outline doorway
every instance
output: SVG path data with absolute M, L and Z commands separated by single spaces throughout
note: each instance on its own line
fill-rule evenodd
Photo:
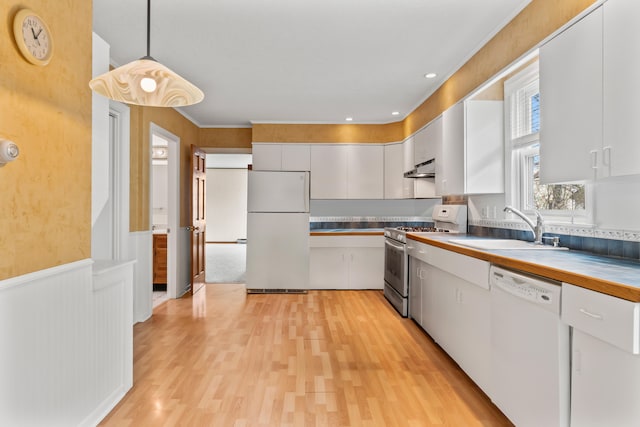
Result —
M 161 286 L 161 281 L 166 281 L 165 287 L 159 287 L 154 302 L 153 287 L 148 291 L 154 307 L 169 299 L 179 298 L 188 290 L 189 278 L 185 279 L 185 272 L 188 277 L 188 249 L 186 245 L 188 236 L 186 230 L 179 228 L 180 220 L 180 138 L 151 122 L 150 129 L 150 196 L 149 206 L 154 244 L 162 235 L 164 248 L 156 247 L 152 254 L 167 257 L 163 261 L 152 258 L 154 269 L 154 275 L 164 269 L 166 277 L 155 277 L 152 281 Z M 158 267 L 155 262 L 164 263 Z
M 206 207 L 208 214 L 206 234 L 206 266 L 205 277 L 207 283 L 244 283 L 246 268 L 246 215 L 248 166 L 251 162 L 252 154 L 228 153 L 212 153 L 207 155 L 207 182 Z

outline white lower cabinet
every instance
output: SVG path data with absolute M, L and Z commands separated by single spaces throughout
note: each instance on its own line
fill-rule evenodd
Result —
M 491 349 L 490 318 L 489 263 L 470 257 L 416 242 L 410 242 L 410 300 L 411 316 L 459 365 L 479 387 L 489 395 L 490 386 L 490 353 Z M 415 295 L 421 302 L 412 300 Z
M 382 289 L 384 284 L 384 236 L 310 236 L 310 289 Z
M 572 326 L 571 397 L 571 425 L 575 427 L 593 427 L 606 426 L 627 427 L 640 425 L 640 350 L 639 346 L 640 332 L 640 304 L 602 294 L 568 284 L 562 284 L 562 320 Z

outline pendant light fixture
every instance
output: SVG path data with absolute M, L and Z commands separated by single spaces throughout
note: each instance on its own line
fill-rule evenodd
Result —
M 146 56 L 122 66 L 114 69 L 91 80 L 89 84 L 92 90 L 106 97 L 123 103 L 146 106 L 161 107 L 177 107 L 195 104 L 203 101 L 204 95 L 200 89 L 163 65 L 150 56 L 150 7 L 151 0 L 147 0 L 147 51 Z

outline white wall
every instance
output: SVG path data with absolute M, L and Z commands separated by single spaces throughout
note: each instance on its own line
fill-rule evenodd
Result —
M 207 169 L 206 207 L 207 211 L 206 242 L 234 242 L 238 239 L 246 239 L 247 211 L 247 169 Z
M 608 229 L 631 230 L 636 231 L 640 230 L 640 176 L 628 176 L 603 180 L 597 183 L 594 188 L 595 198 L 595 222 L 597 228 Z
M 168 164 L 152 164 L 152 204 L 152 224 L 158 226 L 165 228 L 168 223 Z

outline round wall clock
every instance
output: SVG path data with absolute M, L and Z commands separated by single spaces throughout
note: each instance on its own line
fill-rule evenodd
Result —
M 13 30 L 16 43 L 21 53 L 26 60 L 33 64 L 41 66 L 47 65 L 53 56 L 53 41 L 51 33 L 47 24 L 41 17 L 31 10 L 27 9 L 22 9 L 16 15 L 13 22 Z

